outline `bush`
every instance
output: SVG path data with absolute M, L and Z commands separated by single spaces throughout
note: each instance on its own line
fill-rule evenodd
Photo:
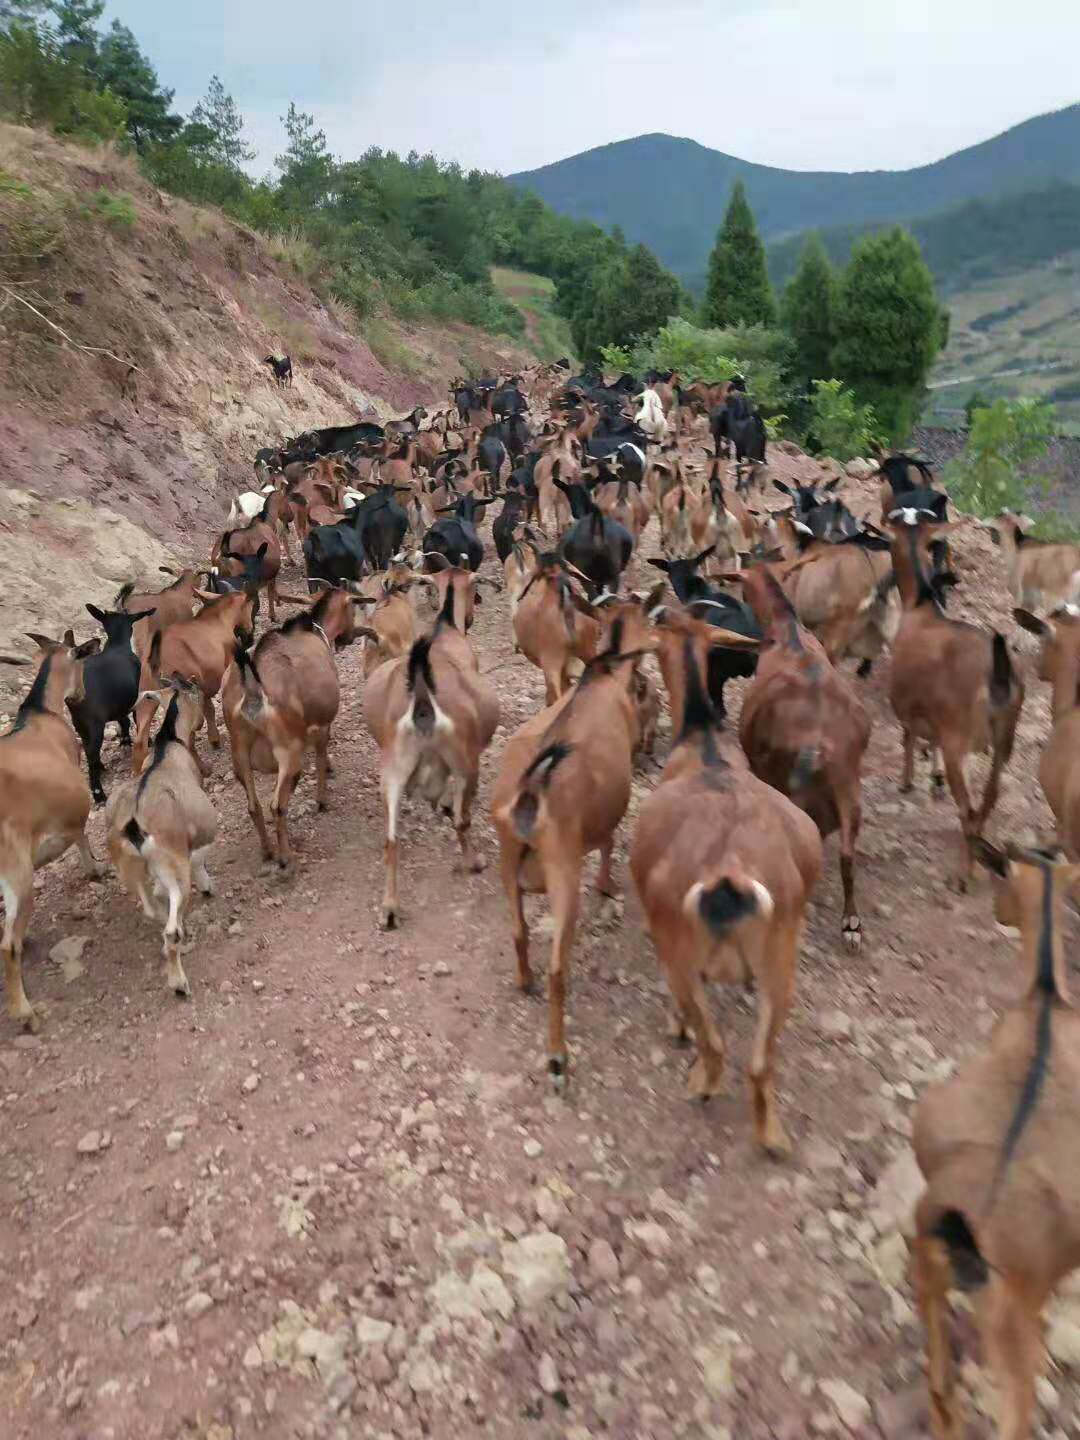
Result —
M 813 380 L 809 409 L 811 446 L 815 454 L 831 456 L 842 463 L 866 454 L 881 441 L 872 405 L 859 405 L 852 390 L 843 386 L 839 379 Z
M 601 351 L 606 369 L 627 370 L 639 376 L 649 369 L 678 371 L 685 384 L 696 378 L 713 384 L 743 375 L 756 402 L 765 414 L 774 416 L 784 409 L 791 397 L 787 374 L 791 351 L 790 340 L 780 332 L 760 326 L 733 327 L 728 329 L 704 329 L 683 318 L 674 318 L 651 337 L 639 341 L 631 348 L 609 347 Z
M 1041 479 L 1028 473 L 1032 465 L 1046 454 L 1053 431 L 1054 406 L 1031 398 L 1012 402 L 1000 399 L 990 407 L 973 410 L 966 447 L 962 455 L 945 467 L 942 479 L 957 508 L 987 519 L 1006 508 L 1018 510 L 1024 505 L 1026 489 Z
M 112 192 L 100 188 L 93 196 L 87 212 L 102 220 L 111 228 L 119 230 L 133 228 L 138 218 L 132 196 L 126 192 Z

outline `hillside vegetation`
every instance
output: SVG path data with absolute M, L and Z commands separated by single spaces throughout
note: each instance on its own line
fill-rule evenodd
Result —
M 846 173 L 794 171 L 754 164 L 688 140 L 656 133 L 610 144 L 510 178 L 564 214 L 620 227 L 631 241 L 642 241 L 686 281 L 698 287 L 705 271 L 706 259 L 734 181 L 741 178 L 764 238 L 776 240 L 805 229 L 902 220 L 939 211 L 971 199 L 991 199 L 1031 190 L 1060 181 L 1080 181 L 1080 104 L 1024 122 L 995 137 L 928 165 L 907 170 Z
M 521 311 L 525 322 L 525 340 L 531 350 L 544 362 L 549 363 L 564 356 L 572 356 L 574 347 L 568 323 L 555 309 L 556 284 L 546 277 L 497 266 L 492 272 L 492 279 L 497 291 Z
M 532 358 L 523 347 L 455 321 L 428 327 L 379 314 L 361 322 L 349 306 L 319 297 L 303 279 L 303 258 L 216 211 L 170 197 L 143 179 L 132 157 L 68 144 L 45 132 L 0 124 L 0 364 L 6 396 L 0 426 L 6 462 L 0 488 L 0 632 L 0 651 L 25 652 L 24 629 L 52 630 L 86 600 L 108 602 L 124 580 L 153 578 L 162 558 L 202 555 L 203 538 L 219 526 L 230 493 L 250 486 L 255 448 L 309 426 L 404 413 L 414 404 L 442 400 L 454 375 L 522 364 Z M 297 373 L 293 388 L 280 390 L 261 361 L 273 350 L 289 350 Z

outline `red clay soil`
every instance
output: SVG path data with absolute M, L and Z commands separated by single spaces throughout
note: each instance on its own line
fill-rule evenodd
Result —
M 284 1440 L 288 1437 L 440 1437 L 795 1440 L 817 1433 L 908 1440 L 924 1436 L 922 1345 L 898 1230 L 910 1204 L 909 1116 L 919 1089 L 983 1041 L 998 1008 L 1018 992 L 1016 944 L 994 927 L 984 883 L 964 898 L 945 888 L 959 833 L 952 804 L 931 802 L 925 765 L 912 798 L 898 796 L 899 736 L 886 699 L 887 659 L 864 687 L 875 726 L 866 774 L 859 878 L 866 942 L 857 958 L 842 951 L 835 841 L 811 912 L 796 1009 L 780 1044 L 780 1089 L 795 1156 L 779 1167 L 755 1152 L 744 1078 L 753 1023 L 753 999 L 718 989 L 714 1005 L 731 1046 L 731 1092 L 703 1107 L 684 1097 L 689 1058 L 664 1037 L 666 990 L 632 896 L 614 926 L 601 926 L 590 891 L 568 991 L 572 1074 L 566 1099 L 551 1095 L 544 1070 L 545 1001 L 519 995 L 496 866 L 475 877 L 455 874 L 453 832 L 418 803 L 407 804 L 402 834 L 402 929 L 379 931 L 383 824 L 376 748 L 360 722 L 360 655 L 341 658 L 344 702 L 333 740 L 332 809 L 316 815 L 309 768 L 290 812 L 300 861 L 290 878 L 264 873 L 241 792 L 218 753 L 210 789 L 222 822 L 211 865 L 219 893 L 193 907 L 186 962 L 194 998 L 182 1003 L 165 990 L 158 934 L 111 878 L 87 887 L 70 857 L 41 874 L 25 983 L 45 1022 L 33 1037 L 0 1020 L 0 1411 L 7 1440 Z M 506 735 L 542 705 L 542 677 L 512 650 L 505 596 L 485 591 L 472 639 L 501 696 L 503 724 L 485 761 L 475 831 L 494 858 L 487 794 Z M 992 834 L 1048 834 L 1048 815 L 1033 777 L 1049 710 L 1034 680 Z M 958 534 L 956 612 L 1014 631 L 994 549 L 972 530 Z M 1078 1393 L 1073 1377 L 1056 1373 L 1044 1390 L 1043 1436 L 1075 1433 Z M 637 807 L 659 771 L 642 768 L 616 856 L 620 875 Z M 777 453 L 775 474 L 814 474 L 812 461 Z M 860 514 L 873 509 L 873 489 L 850 482 L 846 492 Z M 111 744 L 106 787 L 119 782 L 124 756 Z M 988 1421 L 975 1417 L 968 1434 L 989 1437 Z M 103 852 L 100 814 L 91 841 Z

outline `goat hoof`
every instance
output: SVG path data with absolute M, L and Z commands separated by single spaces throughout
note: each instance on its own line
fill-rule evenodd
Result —
M 396 910 L 392 908 L 384 908 L 380 923 L 383 930 L 393 930 L 398 928 L 398 919 Z
M 900 783 L 898 787 L 898 793 L 902 795 L 908 795 L 912 793 L 914 787 L 912 783 Z
M 946 791 L 944 778 L 940 776 L 935 775 L 931 777 L 931 783 L 930 792 L 932 800 L 939 802 L 945 801 L 946 795 Z
M 565 1093 L 567 1082 L 567 1058 L 564 1054 L 549 1057 L 548 1068 L 554 1091 L 559 1094 Z
M 784 1161 L 790 1158 L 792 1151 L 791 1142 L 781 1128 L 777 1127 L 773 1133 L 762 1139 L 762 1147 L 767 1157 L 774 1161 Z
M 191 998 L 191 989 L 189 981 L 185 978 L 182 982 L 174 982 L 172 986 L 173 992 L 175 996 L 181 999 L 187 999 Z
M 842 938 L 847 949 L 852 952 L 856 952 L 861 948 L 862 938 L 861 920 L 857 915 L 845 916 L 842 925 Z
M 11 1017 L 21 1023 L 23 1029 L 32 1034 L 37 1034 L 41 1028 L 41 1018 L 36 1009 L 28 1004 L 26 1009 Z
M 95 806 L 100 807 L 105 805 L 107 798 L 105 792 L 102 790 L 92 792 Z
M 329 806 L 327 801 L 317 801 L 317 813 L 324 813 L 328 810 Z

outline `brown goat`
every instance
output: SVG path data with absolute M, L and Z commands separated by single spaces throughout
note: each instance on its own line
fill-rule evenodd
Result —
M 222 694 L 223 711 L 230 737 L 234 774 L 244 789 L 264 859 L 287 869 L 292 859 L 287 823 L 287 808 L 299 777 L 308 743 L 315 749 L 317 806 L 320 811 L 326 809 L 330 728 L 339 710 L 340 692 L 334 652 L 354 639 L 354 605 L 368 602 L 342 589 L 328 588 L 304 611 L 262 637 L 255 649 L 237 646 L 236 663 L 227 673 Z M 254 782 L 254 769 L 277 775 L 271 808 L 276 824 L 276 851 L 270 840 Z
M 500 841 L 502 879 L 510 907 L 520 989 L 530 991 L 529 936 L 522 903 L 523 891 L 548 894 L 555 926 L 549 965 L 548 1069 L 557 1090 L 566 1087 L 567 1061 L 564 1028 L 566 982 L 580 903 L 581 874 L 585 856 L 597 849 L 601 856 L 596 885 L 603 898 L 615 895 L 611 872 L 615 832 L 630 799 L 632 757 L 637 741 L 636 711 L 631 692 L 634 663 L 641 653 L 621 651 L 621 624 L 617 621 L 611 633 L 611 647 L 589 662 L 576 688 L 521 726 L 507 744 L 492 795 L 492 813 Z
M 973 1303 L 986 1357 L 1001 1389 L 1000 1440 L 1030 1440 L 1037 1374 L 1043 1363 L 1040 1311 L 1065 1276 L 1080 1264 L 1080 1220 L 1073 1172 L 1080 1107 L 1080 1020 L 1070 1003 L 1062 941 L 1063 901 L 1080 876 L 1080 866 L 1060 863 L 1060 856 L 1010 847 L 1004 852 L 977 840 L 976 853 L 995 875 L 995 915 L 1000 923 L 1019 928 L 1026 980 L 1024 997 L 1002 1015 L 992 1035 L 988 1052 L 967 1062 L 954 1077 L 924 1093 L 915 1116 L 913 1145 L 926 1186 L 915 1213 L 914 1278 L 927 1336 L 931 1431 L 936 1440 L 956 1440 L 962 1433 L 947 1320 L 947 1292 L 954 1287 L 966 1292 Z
M 523 589 L 514 609 L 512 625 L 516 647 L 545 675 L 545 704 L 551 706 L 571 685 L 571 666 L 576 662 L 585 663 L 596 655 L 600 626 L 588 601 L 568 575 L 560 558 L 552 552 L 538 555 L 537 568 Z
M 158 592 L 138 592 L 132 584 L 123 585 L 114 602 L 114 608 L 130 613 L 153 611 L 147 618 L 137 622 L 133 630 L 133 641 L 136 652 L 140 657 L 145 657 L 155 635 L 177 621 L 191 618 L 196 598 L 198 571 L 184 569 L 180 574 L 163 565 L 158 568 L 164 573 L 178 575 L 173 584 Z
M 39 1020 L 24 991 L 21 958 L 34 900 L 34 872 L 76 845 L 85 874 L 95 878 L 101 873 L 84 832 L 91 805 L 91 793 L 81 767 L 79 743 L 65 716 L 65 705 L 84 698 L 82 660 L 87 648 L 58 643 L 39 636 L 32 636 L 43 656 L 31 688 L 19 708 L 13 729 L 0 739 L 0 890 L 6 911 L 0 948 L 4 960 L 8 1015 L 32 1030 L 39 1028 Z M 2 664 L 24 665 L 32 662 L 18 657 L 0 656 Z
M 494 690 L 479 677 L 477 661 L 466 636 L 475 602 L 477 577 L 465 569 L 447 566 L 434 575 L 442 603 L 432 634 L 415 641 L 408 655 L 378 667 L 367 681 L 363 703 L 365 723 L 382 751 L 381 784 L 387 815 L 385 851 L 386 877 L 381 924 L 389 930 L 398 924 L 398 825 L 402 796 L 416 787 L 434 805 L 453 815 L 465 870 L 479 871 L 485 863 L 470 844 L 471 810 L 478 783 L 480 757 L 498 726 L 499 706 Z
M 147 667 L 153 676 L 177 675 L 198 685 L 203 695 L 204 716 L 210 745 L 216 749 L 221 745 L 212 698 L 217 694 L 226 670 L 233 660 L 236 648 L 236 630 L 249 633 L 252 625 L 253 595 L 242 591 L 220 596 L 196 590 L 196 598 L 205 602 L 199 614 L 190 620 L 176 622 L 156 638 L 147 657 Z M 156 705 L 150 701 L 138 701 L 134 712 L 136 727 L 132 758 L 133 774 L 140 774 L 148 752 L 149 727 Z
M 106 818 L 109 854 L 129 895 L 137 896 L 148 919 L 164 921 L 163 939 L 167 984 L 175 994 L 188 996 L 191 992 L 180 954 L 193 873 L 202 894 L 211 895 L 213 887 L 204 858 L 217 830 L 217 816 L 202 787 L 200 771 L 190 746 L 202 717 L 202 697 L 197 687 L 173 676 L 154 698 L 165 707 L 163 722 L 155 739 L 153 760 L 143 775 L 130 779 L 109 797 Z M 155 890 L 160 891 L 166 902 L 163 917 L 155 911 Z
M 893 647 L 890 698 L 903 732 L 904 754 L 901 791 L 912 790 L 915 740 L 926 740 L 943 756 L 946 780 L 961 817 L 962 851 L 956 885 L 965 890 L 972 871 L 972 844 L 981 834 L 997 798 L 1001 773 L 1011 756 L 1016 728 L 1025 690 L 1012 664 L 1004 637 L 946 617 L 927 576 L 927 547 L 944 528 L 914 518 L 895 527 L 891 555 L 904 610 Z M 972 805 L 963 768 L 966 757 L 990 750 L 992 766 L 978 810 Z M 941 792 L 940 774 L 934 771 L 934 788 Z
M 855 850 L 861 822 L 861 767 L 870 738 L 870 720 L 851 683 L 832 666 L 820 642 L 798 624 L 794 609 L 773 576 L 757 567 L 743 572 L 744 592 L 767 638 L 742 706 L 739 735 L 754 774 L 787 796 L 815 821 L 823 840 L 838 830 L 843 901 L 842 938 L 850 950 L 859 948 L 862 938 L 862 925 L 855 900 Z
M 722 733 L 703 686 L 709 649 L 725 640 L 741 649 L 747 641 L 666 607 L 658 616 L 660 665 L 674 705 L 678 696 L 678 733 L 659 785 L 642 804 L 631 848 L 630 867 L 650 933 L 667 978 L 675 1008 L 673 1035 L 682 1040 L 687 1024 L 696 1038 L 698 1054 L 689 1078 L 689 1094 L 704 1099 L 722 1092 L 725 1045 L 709 1014 L 703 980 L 733 983 L 754 981 L 760 1007 L 749 1072 L 757 1141 L 769 1154 L 785 1155 L 791 1147 L 778 1113 L 775 1092 L 775 1044 L 792 1004 L 806 904 L 823 865 L 821 839 L 813 821 L 778 791 L 753 775 L 737 745 Z
M 276 621 L 276 584 L 282 557 L 276 525 L 257 518 L 246 528 L 226 532 L 214 548 L 210 563 L 219 563 L 222 574 L 232 579 L 245 574 L 244 560 L 261 555 L 259 570 L 259 588 L 266 588 L 270 623 Z
M 1025 610 L 1015 609 L 1014 616 L 1022 626 L 1042 638 L 1039 673 L 1052 687 L 1053 726 L 1040 760 L 1039 771 L 1040 783 L 1057 823 L 1057 841 L 1071 861 L 1080 861 L 1080 693 L 1080 609 L 1070 605 L 1043 620 Z
M 995 544 L 1002 549 L 1007 566 L 1009 586 L 1015 602 L 1026 609 L 1048 611 L 1080 601 L 1080 546 L 1066 543 L 1039 541 L 1026 535 L 1023 527 L 1031 522 L 1006 510 L 986 526 Z

